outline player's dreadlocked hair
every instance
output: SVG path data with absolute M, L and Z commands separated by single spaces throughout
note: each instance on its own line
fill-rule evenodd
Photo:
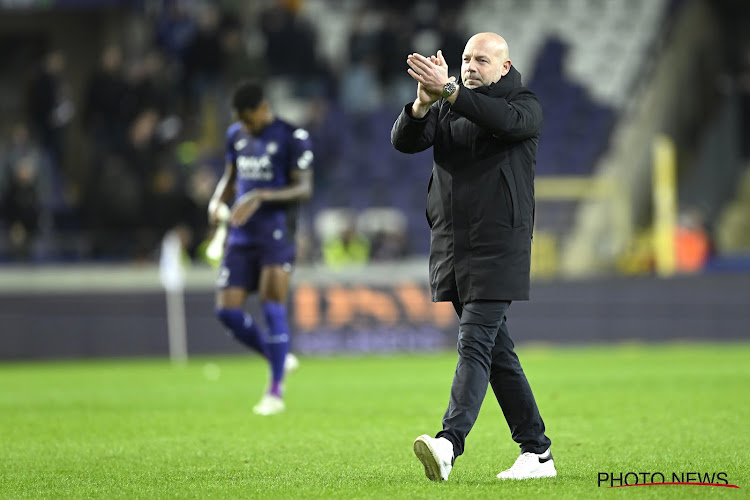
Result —
M 232 101 L 232 106 L 236 111 L 251 110 L 256 110 L 264 98 L 263 88 L 261 84 L 255 81 L 243 81 L 238 84 L 234 91 Z

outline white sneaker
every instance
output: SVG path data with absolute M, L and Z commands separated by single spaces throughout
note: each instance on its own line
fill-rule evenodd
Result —
M 522 453 L 517 459 L 512 467 L 497 474 L 497 478 L 502 479 L 514 479 L 519 480 L 535 478 L 556 477 L 556 471 L 550 450 L 550 449 L 541 454 L 537 454 L 529 452 Z
M 253 407 L 253 411 L 255 414 L 267 416 L 282 413 L 285 409 L 285 405 L 283 399 L 277 396 L 270 394 L 265 394 L 261 399 L 259 403 Z
M 433 438 L 428 435 L 421 435 L 415 441 L 413 446 L 414 452 L 417 457 L 422 463 L 425 469 L 426 476 L 432 481 L 446 481 L 452 468 L 454 455 L 453 446 L 451 442 L 445 438 Z
M 298 369 L 300 364 L 298 359 L 295 355 L 291 353 L 287 353 L 285 358 L 284 369 L 284 373 L 287 374 L 294 372 Z

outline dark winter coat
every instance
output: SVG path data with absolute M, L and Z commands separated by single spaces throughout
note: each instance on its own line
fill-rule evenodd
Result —
M 433 301 L 524 300 L 529 299 L 530 250 L 534 215 L 534 170 L 542 116 L 541 106 L 535 94 L 522 86 L 520 73 L 511 66 L 509 73 L 496 83 L 474 89 L 462 87 L 453 105 L 444 100 L 437 101 L 423 119 L 416 119 L 411 114 L 411 103 L 404 108 L 393 126 L 390 139 L 396 149 L 405 153 L 416 153 L 433 146 L 434 164 L 428 187 L 426 216 L 431 230 L 431 245 L 429 269 Z

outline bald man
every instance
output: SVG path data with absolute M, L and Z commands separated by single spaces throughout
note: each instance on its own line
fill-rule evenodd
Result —
M 432 301 L 451 301 L 459 317 L 458 360 L 442 428 L 435 438 L 423 434 L 414 441 L 414 452 L 424 466 L 427 477 L 434 481 L 446 481 L 456 458 L 464 452 L 465 441 L 476 420 L 489 382 L 515 439 L 522 451 L 512 467 L 497 474 L 499 479 L 524 479 L 556 476 L 549 440 L 532 392 L 516 354 L 506 323 L 506 314 L 512 301 L 529 299 L 530 250 L 534 216 L 534 170 L 543 110 L 534 94 L 522 86 L 520 73 L 511 64 L 508 45 L 500 35 L 482 32 L 469 39 L 462 56 L 461 83 L 448 75 L 448 66 L 440 50 L 430 58 L 416 53 L 407 56 L 408 73 L 417 83 L 417 98 L 403 108 L 393 127 L 390 139 L 397 150 L 411 154 L 433 147 L 434 161 L 428 187 L 426 218 L 432 234 L 429 266 Z

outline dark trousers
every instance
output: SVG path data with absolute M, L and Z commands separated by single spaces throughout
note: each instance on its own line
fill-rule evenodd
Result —
M 510 305 L 510 301 L 475 301 L 463 304 L 453 303 L 459 318 L 458 361 L 451 389 L 449 405 L 443 419 L 443 430 L 435 437 L 445 437 L 453 443 L 455 458 L 463 453 L 465 441 L 477 418 L 489 383 L 503 412 L 511 432 L 512 439 L 519 444 L 522 452 L 544 453 L 552 442 L 545 434 L 545 427 L 530 387 L 514 349 L 514 345 L 505 322 L 505 314 Z

